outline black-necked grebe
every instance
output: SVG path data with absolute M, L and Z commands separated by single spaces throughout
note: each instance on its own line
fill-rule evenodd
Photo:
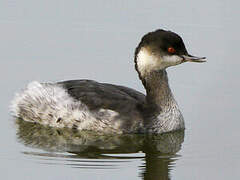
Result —
M 190 61 L 193 62 L 204 62 L 204 58 L 189 55 L 180 36 L 173 32 L 162 30 L 157 30 L 144 35 L 135 51 L 135 67 L 142 82 L 146 90 L 146 95 L 127 87 L 97 82 L 90 80 L 74 80 L 55 83 L 43 83 L 33 82 L 29 84 L 25 90 L 15 96 L 12 105 L 12 110 L 15 116 L 25 120 L 60 128 L 67 127 L 79 130 L 87 130 L 105 133 L 160 133 L 172 131 L 180 129 L 184 129 L 184 119 L 174 98 L 169 87 L 166 68 Z

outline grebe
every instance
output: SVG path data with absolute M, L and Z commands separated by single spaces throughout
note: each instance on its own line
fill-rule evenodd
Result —
M 97 82 L 92 80 L 73 80 L 55 83 L 44 83 L 32 82 L 21 92 L 16 95 L 12 103 L 11 109 L 14 116 L 18 117 L 24 120 L 60 128 L 68 127 L 77 130 L 83 131 L 87 130 L 102 133 L 161 133 L 184 129 L 184 119 L 174 98 L 169 86 L 166 68 L 186 62 L 205 62 L 204 57 L 196 57 L 188 54 L 183 41 L 181 37 L 173 32 L 160 29 L 153 32 L 150 32 L 144 35 L 136 49 L 134 58 L 135 68 L 143 85 L 146 90 L 146 96 L 139 92 L 130 88 L 122 86 Z

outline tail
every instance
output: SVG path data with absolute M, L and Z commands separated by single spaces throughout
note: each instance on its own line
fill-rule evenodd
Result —
M 89 115 L 85 112 L 89 112 L 86 106 L 80 102 L 75 101 L 72 97 L 71 98 L 64 88 L 57 84 L 45 83 L 42 84 L 38 82 L 32 82 L 21 92 L 16 94 L 11 104 L 11 111 L 14 116 L 22 119 L 26 121 L 37 122 L 41 124 L 45 124 L 56 127 L 68 127 L 72 128 L 78 124 L 86 124 L 83 122 L 87 117 Z M 90 119 L 92 117 L 88 117 Z

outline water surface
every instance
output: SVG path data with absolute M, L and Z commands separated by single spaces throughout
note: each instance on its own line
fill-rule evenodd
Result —
M 18 1 L 12 0 L 2 2 L 0 8 L 0 35 L 1 101 L 0 105 L 2 122 L 0 129 L 0 141 L 2 145 L 0 151 L 0 170 L 2 179 L 176 179 L 237 179 L 240 175 L 239 170 L 240 166 L 239 99 L 239 40 L 239 1 L 192 1 L 187 3 L 174 0 L 170 1 L 158 1 L 152 0 L 144 2 L 134 1 L 114 1 L 110 2 L 100 1 L 84 2 L 71 0 L 67 1 Z M 98 136 L 64 130 L 58 130 L 29 123 L 15 121 L 10 115 L 8 106 L 14 94 L 26 85 L 29 81 L 51 82 L 70 79 L 87 78 L 95 80 L 128 86 L 143 92 L 143 88 L 134 69 L 133 57 L 134 49 L 137 45 L 142 35 L 158 28 L 169 29 L 178 33 L 182 36 L 189 52 L 194 55 L 207 57 L 208 62 L 204 64 L 187 63 L 168 69 L 169 79 L 171 87 L 185 118 L 186 128 L 185 132 L 179 132 L 156 136 L 138 135 L 112 136 Z

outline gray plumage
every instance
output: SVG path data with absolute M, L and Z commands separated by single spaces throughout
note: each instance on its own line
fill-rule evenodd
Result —
M 14 115 L 26 121 L 30 121 L 55 127 L 63 128 L 66 127 L 82 131 L 86 130 L 101 133 L 162 133 L 180 129 L 184 129 L 184 122 L 183 117 L 169 87 L 166 69 L 167 67 L 176 65 L 187 61 L 186 59 L 193 61 L 193 56 L 188 55 L 182 40 L 177 34 L 169 31 L 157 30 L 144 36 L 136 49 L 135 56 L 135 66 L 141 80 L 146 90 L 146 95 L 127 87 L 97 82 L 90 80 L 74 80 L 55 83 L 43 83 L 33 82 L 29 84 L 25 90 L 15 96 L 12 105 L 12 110 Z M 176 48 L 176 51 L 169 52 L 166 47 Z M 197 63 L 202 59 L 194 57 Z

